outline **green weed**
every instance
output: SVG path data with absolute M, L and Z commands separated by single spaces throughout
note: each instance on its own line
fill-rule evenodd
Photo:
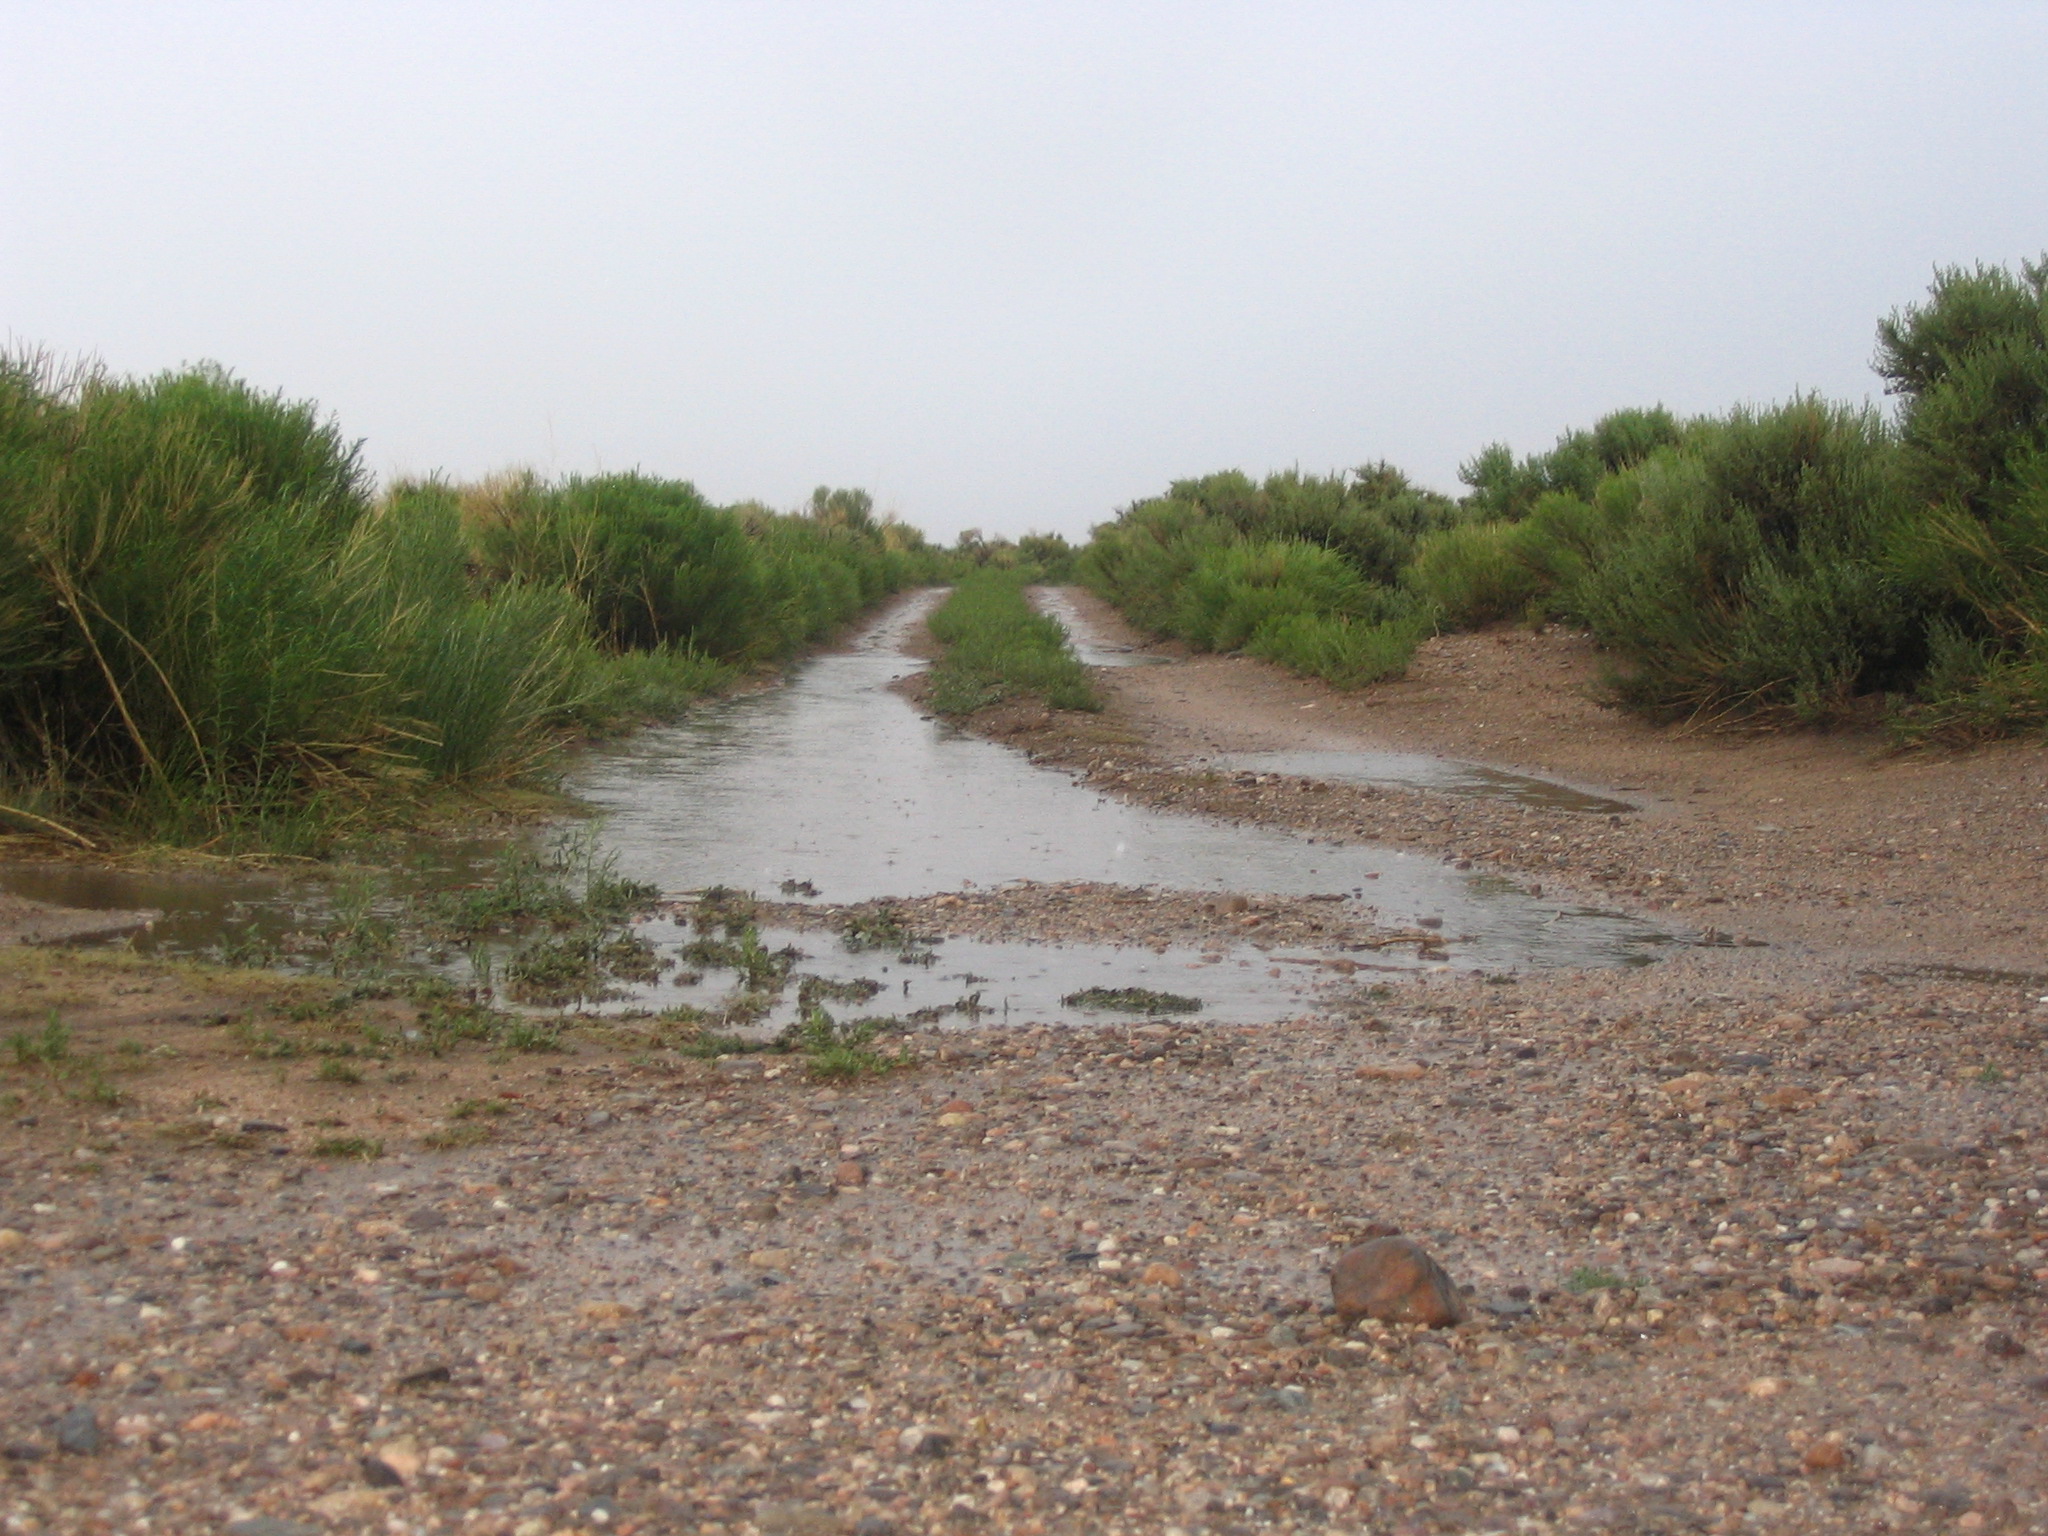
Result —
M 505 1025 L 497 1037 L 499 1042 L 506 1050 L 534 1054 L 558 1053 L 565 1049 L 559 1027 L 528 1020 L 512 1020 Z
M 308 1149 L 310 1155 L 317 1158 L 332 1160 L 374 1161 L 382 1157 L 385 1144 L 380 1140 L 358 1136 L 332 1136 L 316 1140 Z
M 61 1021 L 55 1010 L 51 1010 L 41 1031 L 33 1033 L 19 1030 L 10 1035 L 8 1045 L 17 1065 L 24 1067 L 39 1065 L 53 1067 L 66 1060 L 70 1051 L 71 1032 Z
M 453 1150 L 485 1144 L 496 1139 L 495 1127 L 474 1121 L 469 1121 L 437 1128 L 422 1135 L 420 1139 L 422 1147 L 431 1150 Z
M 330 1056 L 322 1060 L 315 1074 L 316 1081 L 351 1086 L 362 1084 L 363 1076 L 360 1070 L 342 1058 Z
M 844 1080 L 891 1071 L 909 1064 L 908 1054 L 888 1055 L 873 1049 L 873 1042 L 896 1021 L 876 1018 L 857 1020 L 841 1026 L 822 1008 L 808 1010 L 801 1022 L 785 1032 L 780 1046 L 803 1053 L 808 1074 L 819 1079 Z
M 1092 987 L 1063 996 L 1061 1001 L 1065 1006 L 1141 1014 L 1197 1013 L 1204 1007 L 1200 998 L 1135 987 L 1114 988 Z
M 1628 1284 L 1621 1276 L 1597 1267 L 1582 1266 L 1574 1269 L 1565 1280 L 1565 1288 L 1574 1294 L 1583 1294 L 1591 1291 L 1621 1288 Z

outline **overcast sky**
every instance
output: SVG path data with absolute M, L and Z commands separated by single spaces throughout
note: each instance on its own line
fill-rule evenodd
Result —
M 2048 4 L 1726 4 L 964 4 L 107 4 L 0 1 L 0 327 L 11 341 L 138 372 L 214 358 L 254 382 L 330 406 L 380 474 L 637 468 L 694 479 L 713 498 L 795 504 L 817 483 L 856 484 L 926 530 L 1074 533 L 1175 478 L 1221 468 L 1331 470 L 1386 457 L 1440 488 L 1488 440 L 1533 450 L 1614 406 L 1660 402 L 1689 413 L 1808 388 L 1863 399 L 1877 318 L 1922 294 L 1935 264 L 2039 256 L 2048 237 Z

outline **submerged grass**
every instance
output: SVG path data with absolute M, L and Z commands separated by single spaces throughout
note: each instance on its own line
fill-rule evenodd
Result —
M 1058 621 L 1033 609 L 1024 593 L 1028 571 L 988 567 L 963 576 L 945 602 L 930 617 L 927 626 L 946 651 L 932 669 L 930 703 L 937 713 L 958 716 L 1019 696 L 1038 696 L 1053 708 L 1092 711 L 1102 707 L 1084 668 L 1069 646 L 1066 631 Z

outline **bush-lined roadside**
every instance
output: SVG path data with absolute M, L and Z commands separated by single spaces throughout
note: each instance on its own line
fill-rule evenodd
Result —
M 1653 718 L 1692 716 L 1821 723 L 1885 713 L 1906 736 L 1976 737 L 2048 727 L 2048 260 L 2020 266 L 1942 270 L 1925 299 L 1881 324 L 1876 369 L 1900 404 L 1895 417 L 1810 396 L 1683 421 L 1660 409 L 1618 411 L 1529 457 L 1492 444 L 1461 469 L 1468 492 L 1459 502 L 1415 488 L 1384 464 L 1324 479 L 1273 475 L 1260 487 L 1236 473 L 1177 483 L 1098 528 L 1081 561 L 1083 578 L 1143 627 L 1207 650 L 1242 650 L 1345 685 L 1398 673 L 1424 634 L 1508 619 L 1560 619 L 1590 629 L 1610 656 L 1616 697 Z
M 932 670 L 929 703 L 941 715 L 962 715 L 1023 694 L 1037 695 L 1053 708 L 1092 711 L 1101 707 L 1085 670 L 1068 645 L 1066 631 L 1056 619 L 1033 610 L 1023 589 L 1035 572 L 1028 568 L 987 567 L 962 576 L 953 592 L 928 620 L 930 632 L 947 650 Z
M 0 361 L 0 826 L 88 844 L 159 841 L 227 850 L 318 853 L 344 828 L 442 784 L 514 777 L 537 765 L 564 736 L 670 713 L 749 666 L 786 657 L 910 580 L 930 579 L 941 559 L 914 530 L 876 518 L 864 493 L 821 491 L 801 513 L 710 506 L 689 484 L 633 474 L 549 482 L 520 475 L 469 488 L 428 481 L 375 495 L 356 446 L 314 405 L 264 393 L 215 368 L 196 368 L 138 381 L 18 355 Z

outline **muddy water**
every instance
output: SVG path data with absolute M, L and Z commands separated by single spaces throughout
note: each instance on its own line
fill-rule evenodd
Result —
M 1512 883 L 1389 851 L 1318 843 L 1281 832 L 1237 827 L 1116 802 L 1001 747 L 921 716 L 888 686 L 921 664 L 903 654 L 902 643 L 937 598 L 925 593 L 902 604 L 845 651 L 815 660 L 773 692 L 726 701 L 678 725 L 646 732 L 628 750 L 593 760 L 572 782 L 576 791 L 606 811 L 603 836 L 627 872 L 675 892 L 722 882 L 772 894 L 786 882 L 805 882 L 825 901 L 846 902 L 1036 879 L 1294 895 L 1342 892 L 1369 903 L 1387 925 L 1439 924 L 1455 963 L 1494 968 L 1640 962 L 1665 937 L 1620 916 L 1539 900 Z
M 940 1024 L 1131 1019 L 1127 1012 L 1066 1004 L 1062 999 L 1090 988 L 1137 988 L 1196 1001 L 1200 1017 L 1213 1022 L 1251 1024 L 1298 1015 L 1311 1009 L 1331 974 L 1300 953 L 1268 954 L 1244 943 L 1204 950 L 1176 947 L 1154 951 L 1100 943 L 1044 944 L 950 939 L 912 960 L 890 950 L 848 953 L 831 933 L 770 927 L 759 934 L 765 948 L 799 953 L 789 984 L 755 1030 L 768 1032 L 797 1020 L 797 981 L 804 975 L 825 976 L 836 982 L 867 982 L 881 989 L 866 1001 L 829 1004 L 836 1017 L 923 1015 Z M 690 974 L 634 992 L 630 1000 L 645 1006 L 691 1005 L 714 1015 L 732 992 L 730 973 L 712 971 L 693 982 Z M 662 947 L 662 935 L 650 924 L 639 931 Z
M 1073 600 L 1070 589 L 1058 587 L 1031 588 L 1031 598 L 1038 610 L 1059 620 L 1067 629 L 1072 647 L 1081 661 L 1088 666 L 1117 667 L 1160 664 L 1171 658 L 1146 653 L 1135 647 L 1112 642 L 1087 622 Z
M 1391 751 L 1312 751 L 1224 754 L 1209 760 L 1219 769 L 1418 789 L 1461 796 L 1502 799 L 1515 803 L 1584 814 L 1619 815 L 1633 813 L 1639 808 L 1632 802 L 1553 781 L 1460 760 Z

